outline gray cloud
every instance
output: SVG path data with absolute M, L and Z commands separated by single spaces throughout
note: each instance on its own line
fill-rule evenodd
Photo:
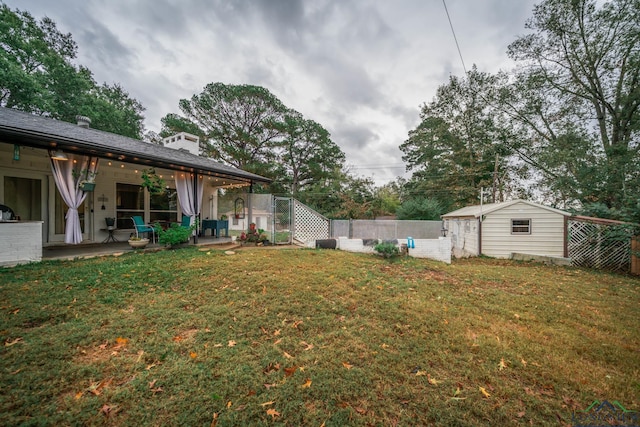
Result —
M 111 1 L 89 0 L 4 0 L 9 7 L 27 10 L 37 19 L 49 15 L 63 32 L 71 32 L 79 47 L 78 63 L 88 67 L 99 82 L 119 83 L 146 107 L 146 127 L 158 131 L 161 117 L 170 112 L 178 112 L 178 100 L 200 92 L 207 83 L 220 81 L 229 84 L 249 83 L 266 87 L 287 105 L 323 125 L 346 154 L 348 163 L 359 166 L 353 172 L 374 175 L 379 185 L 403 173 L 403 168 L 379 166 L 402 164 L 398 147 L 418 123 L 420 105 L 432 99 L 438 86 L 448 82 L 449 76 L 462 74 L 462 67 L 442 3 L 419 0 L 313 0 L 197 0 Z M 511 66 L 505 51 L 516 35 L 525 33 L 524 24 L 536 0 L 446 0 L 467 69 L 475 63 L 481 71 L 494 72 Z

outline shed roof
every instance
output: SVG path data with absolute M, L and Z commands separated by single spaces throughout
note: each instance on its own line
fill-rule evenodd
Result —
M 154 167 L 200 174 L 224 178 L 238 182 L 258 182 L 269 183 L 271 179 L 220 163 L 204 157 L 154 144 L 111 133 L 89 128 L 84 128 L 77 125 L 8 108 L 0 108 L 0 141 L 19 145 L 45 149 L 59 149 L 73 153 L 95 156 L 108 159 Z
M 520 199 L 515 199 L 515 200 L 504 202 L 470 206 L 465 207 L 445 214 L 441 216 L 443 219 L 464 217 L 471 218 L 477 218 L 481 215 L 486 215 L 501 209 L 511 206 L 515 204 L 522 203 L 559 214 L 565 216 L 571 216 L 570 213 L 540 204 Z

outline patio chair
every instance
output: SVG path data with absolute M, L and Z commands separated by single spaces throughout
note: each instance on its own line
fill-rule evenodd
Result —
M 181 224 L 180 223 L 181 227 L 188 228 L 190 227 L 190 217 L 183 214 Z
M 152 242 L 155 243 L 155 228 L 150 224 L 145 224 L 143 218 L 140 216 L 132 216 L 132 219 L 136 233 L 136 235 L 138 238 L 140 233 L 152 233 Z

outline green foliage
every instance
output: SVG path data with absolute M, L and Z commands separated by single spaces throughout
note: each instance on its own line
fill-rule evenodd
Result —
M 411 184 L 412 193 L 439 200 L 444 204 L 460 206 L 477 203 L 480 187 L 493 187 L 496 201 L 507 196 L 511 188 L 510 183 L 515 180 L 518 172 L 516 166 L 512 161 L 513 151 L 504 142 L 510 138 L 509 129 L 502 124 L 500 114 L 493 106 L 497 91 L 508 80 L 505 74 L 493 75 L 479 71 L 474 67 L 465 78 L 451 77 L 448 84 L 440 86 L 433 101 L 422 107 L 420 125 L 409 133 L 409 138 L 399 147 L 404 154 L 403 160 L 407 162 L 407 169 L 414 171 Z
M 397 244 L 389 242 L 382 242 L 374 246 L 374 250 L 385 258 L 392 258 L 398 256 L 400 252 Z
M 155 230 L 159 243 L 169 247 L 179 245 L 188 242 L 197 226 L 195 224 L 188 227 L 184 227 L 179 224 L 173 223 L 170 227 L 163 229 L 158 223 L 155 227 Z
M 406 201 L 397 209 L 397 216 L 399 220 L 440 220 L 440 216 L 446 212 L 445 207 L 436 199 L 425 197 L 417 197 Z
M 0 4 L 0 106 L 19 109 L 37 114 L 45 115 L 68 122 L 75 122 L 75 118 L 78 114 L 90 117 L 94 128 L 141 139 L 143 131 L 143 107 L 138 101 L 132 98 L 119 86 L 97 85 L 88 69 L 73 64 L 77 51 L 77 46 L 71 35 L 61 33 L 51 19 L 46 17 L 37 22 L 29 12 L 17 10 L 13 11 L 5 4 Z
M 640 195 L 638 175 L 640 155 L 637 142 L 640 135 L 640 51 L 638 47 L 638 20 L 639 0 L 614 0 L 603 2 L 592 0 L 561 1 L 546 0 L 535 6 L 533 16 L 526 24 L 531 33 L 520 37 L 509 46 L 509 54 L 524 72 L 518 75 L 513 85 L 504 91 L 501 104 L 519 126 L 522 139 L 519 149 L 522 158 L 544 175 L 546 183 L 554 184 L 552 193 L 558 200 L 602 203 L 611 208 L 633 210 Z
M 158 195 L 164 193 L 166 188 L 166 182 L 156 173 L 155 168 L 149 168 L 143 170 L 141 174 L 142 183 L 141 185 L 148 190 L 151 195 Z

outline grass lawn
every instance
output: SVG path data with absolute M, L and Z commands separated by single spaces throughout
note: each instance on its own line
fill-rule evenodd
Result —
M 460 260 L 450 265 L 410 258 L 389 261 L 375 256 L 327 250 L 290 250 L 244 249 L 233 255 L 187 248 L 155 253 L 130 253 L 117 257 L 33 264 L 0 270 L 0 380 L 0 425 L 183 425 L 187 426 L 272 425 L 308 426 L 507 425 L 571 425 L 572 412 L 586 409 L 594 400 L 618 401 L 627 409 L 640 410 L 640 279 L 579 269 L 488 259 Z

